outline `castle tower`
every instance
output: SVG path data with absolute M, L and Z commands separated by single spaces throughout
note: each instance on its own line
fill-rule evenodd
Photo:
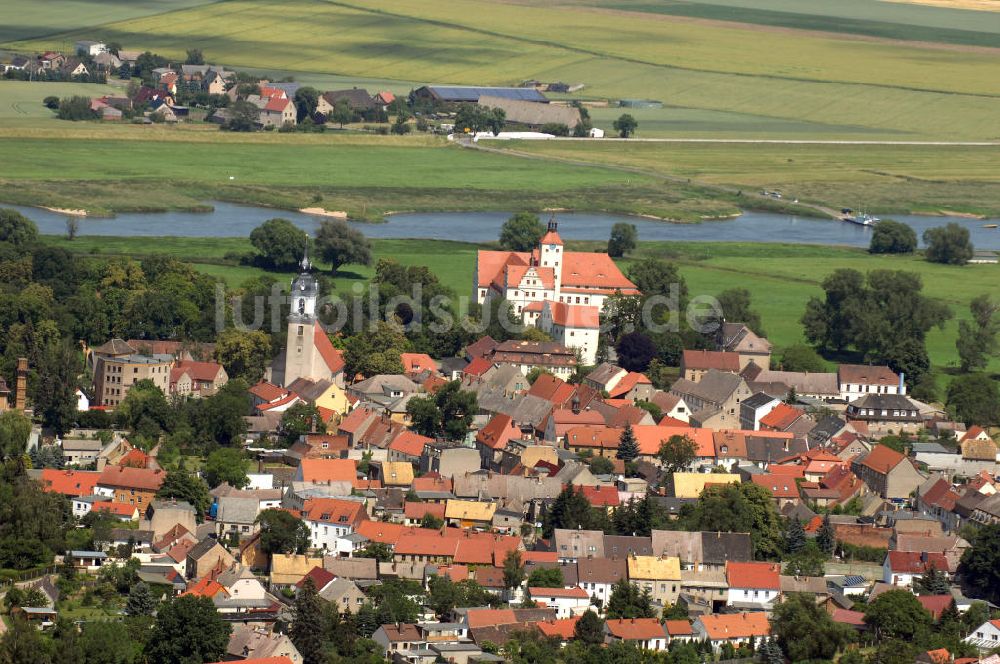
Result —
M 557 301 L 561 286 L 561 277 L 563 261 L 563 242 L 557 231 L 557 224 L 554 215 L 549 219 L 547 230 L 539 242 L 539 266 L 552 268 L 554 272 L 555 292 Z
M 317 355 L 314 338 L 316 326 L 316 310 L 319 292 L 318 282 L 311 272 L 312 267 L 307 252 L 300 263 L 301 272 L 292 283 L 290 295 L 291 307 L 288 319 L 287 338 L 283 384 L 287 386 L 300 377 L 310 377 L 318 374 L 313 368 L 320 359 Z

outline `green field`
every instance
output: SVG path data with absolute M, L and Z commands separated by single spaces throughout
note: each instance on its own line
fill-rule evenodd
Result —
M 961 212 L 1000 217 L 1000 146 L 818 145 L 676 143 L 576 141 L 538 142 L 492 142 L 495 147 L 529 155 L 640 169 L 644 172 L 691 179 L 710 184 L 735 186 L 751 192 L 762 188 L 781 190 L 786 197 L 834 207 L 863 205 L 881 214 Z
M 121 93 L 121 88 L 109 85 L 53 82 L 28 82 L 0 80 L 0 126 L 7 127 L 17 126 L 40 127 L 48 126 L 54 129 L 61 123 L 55 119 L 55 112 L 42 105 L 42 100 L 49 95 L 61 98 L 77 95 L 94 97 L 106 94 Z
M 636 256 L 651 255 L 678 263 L 692 295 L 714 295 L 736 286 L 747 288 L 752 294 L 754 308 L 760 311 L 768 338 L 779 348 L 802 341 L 802 330 L 799 321 L 808 298 L 821 295 L 820 281 L 837 268 L 852 268 L 865 272 L 876 269 L 897 269 L 920 273 L 926 294 L 947 304 L 955 316 L 942 330 L 934 329 L 928 336 L 928 351 L 943 383 L 958 361 L 954 345 L 958 318 L 969 318 L 968 301 L 981 293 L 993 293 L 1000 278 L 1000 267 L 988 265 L 954 267 L 928 263 L 918 256 L 872 256 L 858 249 L 813 246 L 740 243 L 686 243 L 642 242 Z M 231 289 L 251 278 L 268 275 L 284 284 L 294 276 L 226 263 L 221 257 L 230 252 L 244 253 L 252 250 L 248 240 L 239 238 L 122 238 L 80 237 L 72 241 L 50 236 L 46 240 L 76 252 L 104 255 L 120 254 L 139 258 L 150 253 L 162 253 L 192 262 L 201 271 L 223 279 Z M 473 244 L 426 240 L 377 240 L 372 240 L 374 259 L 391 258 L 407 265 L 426 265 L 460 296 L 470 289 L 477 246 Z M 348 266 L 335 279 L 337 290 L 348 294 L 352 285 L 372 277 L 371 267 Z M 569 242 L 569 249 L 600 250 L 596 243 Z M 990 370 L 1000 371 L 1000 359 L 994 359 Z M 620 261 L 625 268 L 629 261 Z
M 474 0 L 458 0 L 445 4 L 374 0 L 363 4 L 333 0 L 289 0 L 280 4 L 257 0 L 231 0 L 154 16 L 132 18 L 36 40 L 6 44 L 11 48 L 31 50 L 56 46 L 84 37 L 98 37 L 180 58 L 188 48 L 201 48 L 209 59 L 233 66 L 371 80 L 440 82 L 472 84 L 516 84 L 528 78 L 586 83 L 582 98 L 653 98 L 690 113 L 697 130 L 788 136 L 981 139 L 996 137 L 1000 121 L 1000 78 L 995 75 L 1000 60 L 997 49 L 856 38 L 847 23 L 839 34 L 786 29 L 778 18 L 743 18 L 732 8 L 700 3 L 649 3 L 605 2 L 604 6 L 511 4 Z M 1000 14 L 904 6 L 890 10 L 893 36 L 908 26 L 944 25 L 942 41 L 948 30 L 972 33 L 967 42 L 975 45 L 994 38 Z M 812 0 L 798 13 L 812 19 L 811 27 L 852 14 L 860 22 L 887 22 L 864 9 L 860 1 L 830 17 L 818 0 Z M 667 114 L 650 114 L 650 135 L 678 135 L 690 130 Z M 680 5 L 746 23 L 725 23 L 665 15 Z M 768 12 L 788 11 L 778 0 L 769 0 Z

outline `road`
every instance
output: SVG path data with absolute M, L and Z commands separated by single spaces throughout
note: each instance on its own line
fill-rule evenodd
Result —
M 627 138 L 609 137 L 598 139 L 583 137 L 554 137 L 550 139 L 536 139 L 562 142 L 569 141 L 583 141 L 595 143 L 615 142 L 640 143 L 656 143 L 753 144 L 814 145 L 880 146 L 943 146 L 966 147 L 1000 147 L 1000 142 L 986 141 L 911 141 L 835 140 L 785 139 L 742 139 L 734 138 L 730 139 L 694 138 L 643 138 L 637 137 Z M 478 141 L 507 140 L 485 137 Z

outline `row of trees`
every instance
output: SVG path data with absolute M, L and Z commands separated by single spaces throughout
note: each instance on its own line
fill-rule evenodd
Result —
M 926 247 L 925 254 L 927 261 L 955 265 L 964 265 L 973 257 L 974 249 L 970 239 L 969 230 L 960 224 L 952 222 L 945 226 L 927 229 L 922 236 Z M 915 230 L 907 224 L 888 219 L 880 222 L 874 227 L 869 247 L 870 254 L 908 254 L 917 251 L 917 236 Z

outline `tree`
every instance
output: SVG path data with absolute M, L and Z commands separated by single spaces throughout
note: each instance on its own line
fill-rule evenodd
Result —
M 985 370 L 989 357 L 997 352 L 997 334 L 1000 329 L 1000 323 L 996 318 L 996 312 L 1000 310 L 1000 306 L 993 302 L 988 294 L 983 294 L 970 301 L 971 321 L 960 320 L 958 337 L 956 343 L 962 370 L 966 372 Z
M 787 575 L 821 577 L 825 574 L 824 564 L 828 558 L 827 554 L 823 553 L 815 541 L 807 541 L 804 545 L 786 558 L 787 563 L 785 571 Z
M 211 598 L 192 595 L 184 595 L 162 605 L 159 609 L 151 637 L 147 647 L 147 655 L 151 661 L 161 664 L 190 664 L 194 662 L 211 662 L 221 660 L 226 653 L 232 626 L 221 618 Z
M 836 543 L 835 534 L 828 514 L 825 514 L 820 528 L 817 534 L 816 542 L 821 551 L 828 555 L 833 553 Z
M 294 96 L 294 101 L 297 113 L 297 121 L 302 122 L 308 118 L 312 118 L 316 112 L 320 93 L 316 88 L 309 86 L 304 86 L 297 89 Z
M 334 122 L 338 123 L 341 129 L 344 125 L 354 121 L 355 113 L 351 108 L 347 99 L 341 99 L 336 102 L 332 111 L 331 111 L 329 119 Z
M 900 254 L 913 253 L 917 247 L 917 235 L 913 228 L 907 224 L 887 219 L 881 221 L 874 227 L 868 251 L 873 254 Z
M 564 123 L 554 123 L 550 122 L 542 125 L 540 129 L 541 133 L 549 134 L 554 136 L 563 137 L 569 136 L 570 132 L 570 128 Z
M 34 222 L 15 210 L 6 208 L 0 208 L 0 242 L 10 243 L 16 249 L 25 249 L 38 241 L 38 229 Z
M 684 529 L 690 530 L 750 533 L 756 559 L 778 559 L 783 549 L 784 535 L 780 516 L 777 511 L 770 492 L 764 487 L 751 483 L 711 485 L 704 490 L 693 507 L 680 516 Z
M 726 321 L 741 322 L 757 334 L 763 336 L 765 335 L 759 313 L 751 309 L 751 295 L 748 289 L 742 288 L 735 288 L 725 290 L 717 296 L 719 307 L 723 313 Z
M 260 541 L 262 551 L 268 555 L 281 554 L 298 554 L 305 553 L 309 546 L 310 540 L 310 531 L 308 525 L 303 521 L 289 512 L 281 509 L 267 509 L 260 512 L 255 521 L 260 527 L 261 536 Z
M 461 104 L 456 112 L 454 127 L 456 133 L 469 133 L 474 134 L 490 130 L 495 136 L 501 132 L 505 124 L 506 118 L 505 111 L 498 108 L 494 109 L 472 104 Z
M 181 468 L 169 471 L 156 495 L 161 499 L 174 499 L 188 502 L 194 507 L 198 521 L 201 522 L 211 503 L 211 497 L 205 481 Z
M 205 61 L 203 53 L 201 49 L 194 48 L 186 50 L 186 55 L 185 64 L 192 65 L 204 65 Z
M 129 617 L 146 616 L 152 616 L 156 608 L 156 601 L 152 595 L 148 585 L 140 581 L 130 589 L 126 603 L 125 612 Z
M 910 591 L 898 589 L 888 591 L 880 595 L 866 607 L 864 621 L 874 632 L 877 639 L 892 639 L 896 638 L 911 641 L 926 634 L 931 624 L 931 616 Z
M 640 455 L 640 448 L 631 425 L 627 423 L 625 428 L 620 435 L 618 449 L 616 457 L 627 463 L 635 460 Z
M 603 529 L 602 516 L 589 502 L 583 494 L 575 490 L 572 485 L 567 485 L 558 495 L 543 520 L 543 537 L 551 537 L 555 529 Z M 606 521 L 606 512 L 603 516 L 603 520 Z
M 398 135 L 404 135 L 409 133 L 412 131 L 412 127 L 408 122 L 408 117 L 403 114 L 398 114 L 390 129 L 391 133 Z
M 151 379 L 143 379 L 134 383 L 115 411 L 115 416 L 119 425 L 129 429 L 135 434 L 151 441 L 159 438 L 161 434 L 172 429 L 175 415 L 162 391 Z
M 347 221 L 326 219 L 321 222 L 317 233 L 315 243 L 318 254 L 325 261 L 331 264 L 332 273 L 336 274 L 341 267 L 347 264 L 370 265 L 372 261 L 370 242 L 361 232 L 349 226 Z
M 675 265 L 656 258 L 644 258 L 639 261 L 631 264 L 628 270 L 628 277 L 646 297 L 655 295 L 668 296 L 676 290 L 681 303 L 686 302 L 688 291 L 686 283 Z
M 20 458 L 26 453 L 28 440 L 31 432 L 31 421 L 16 410 L 8 410 L 0 415 L 0 460 L 6 461 Z
M 613 122 L 613 129 L 618 132 L 620 138 L 628 138 L 634 134 L 638 126 L 638 121 L 630 114 L 623 114 Z
M 380 562 L 391 562 L 393 559 L 393 551 L 387 544 L 379 542 L 370 542 L 365 548 L 355 554 L 357 557 L 368 558 L 372 558 Z
M 595 456 L 589 462 L 589 467 L 592 474 L 597 475 L 608 475 L 614 473 L 614 463 L 608 458 L 601 456 Z
M 247 430 L 247 424 L 245 418 L 247 403 L 249 398 L 248 385 L 241 379 L 237 378 L 229 381 L 212 396 L 187 402 L 188 423 L 195 432 L 195 438 L 204 443 L 216 443 L 224 446 L 241 447 Z
M 636 331 L 623 335 L 618 341 L 616 348 L 619 366 L 629 371 L 642 372 L 646 370 L 653 359 L 657 357 L 657 348 L 652 339 L 644 333 Z
M 322 431 L 325 427 L 318 409 L 315 405 L 300 401 L 294 404 L 283 413 L 279 424 L 278 431 L 286 444 L 291 445 L 298 441 L 302 436 L 314 431 Z
M 20 617 L 11 620 L 8 628 L 0 640 L 0 661 L 4 664 L 52 664 L 50 641 L 44 639 L 36 624 Z
M 626 579 L 622 578 L 612 586 L 612 592 L 606 608 L 607 619 L 655 618 L 655 612 L 652 607 L 652 601 L 648 590 L 639 590 L 638 586 L 631 583 Z
M 263 377 L 265 369 L 271 359 L 272 347 L 270 337 L 264 332 L 259 330 L 243 331 L 233 328 L 226 328 L 220 332 L 216 340 L 214 355 L 216 361 L 223 365 L 230 379 L 243 379 L 249 384 L 255 384 Z
M 273 218 L 256 227 L 250 234 L 250 242 L 260 254 L 260 260 L 264 267 L 280 270 L 293 270 L 301 260 L 309 244 L 309 236 L 288 220 L 281 218 Z
M 43 100 L 43 105 L 47 108 L 51 110 L 58 110 L 60 99 L 56 96 L 46 96 Z
M 312 578 L 307 577 L 298 592 L 292 610 L 293 619 L 289 632 L 289 637 L 303 658 L 303 664 L 321 664 L 326 661 L 324 650 L 324 634 L 326 626 L 325 612 L 323 606 L 324 602 L 319 596 Z
M 399 354 L 409 351 L 409 342 L 397 325 L 379 321 L 376 325 L 350 337 L 346 342 L 344 355 L 345 365 L 345 375 L 353 377 L 358 374 L 368 377 L 380 374 L 396 374 L 404 372 Z
M 932 564 L 930 568 L 922 575 L 913 581 L 913 588 L 917 595 L 948 595 L 951 591 L 951 585 L 945 573 Z
M 664 470 L 668 473 L 682 472 L 687 469 L 697 457 L 698 448 L 696 443 L 686 435 L 675 435 L 662 442 L 656 457 L 662 462 Z
M 429 512 L 424 514 L 421 520 L 420 527 L 426 529 L 439 530 L 445 526 L 444 521 L 440 518 Z
M 810 346 L 803 344 L 793 344 L 785 349 L 781 355 L 781 359 L 777 367 L 784 371 L 819 373 L 825 371 L 826 367 L 823 358 Z
M 550 588 L 562 588 L 564 585 L 564 580 L 561 568 L 556 567 L 554 568 L 537 568 L 533 570 L 528 578 L 527 585 L 531 588 L 539 587 Z
M 512 548 L 507 554 L 504 559 L 503 566 L 503 583 L 506 590 L 511 591 L 521 586 L 525 578 L 525 573 L 523 567 L 521 552 Z
M 926 246 L 925 253 L 926 259 L 931 262 L 955 265 L 964 265 L 972 258 L 974 251 L 970 238 L 969 230 L 957 223 L 952 222 L 943 227 L 930 228 L 924 231 L 923 240 Z
M 957 419 L 969 425 L 975 424 L 983 426 L 988 426 L 1000 422 L 1000 390 L 995 380 L 985 373 L 976 373 L 959 376 L 953 379 L 948 388 L 946 401 L 949 409 Z
M 791 593 L 775 606 L 771 622 L 771 630 L 781 650 L 794 662 L 800 662 L 814 660 L 833 660 L 835 654 L 856 638 L 850 626 L 834 622 L 828 613 L 810 595 L 799 593 Z
M 202 472 L 210 488 L 214 488 L 224 482 L 238 489 L 245 487 L 250 481 L 246 471 L 246 462 L 241 451 L 233 448 L 219 448 L 209 454 Z
M 609 239 L 607 253 L 614 258 L 619 258 L 635 250 L 637 244 L 638 234 L 636 226 L 633 224 L 622 222 L 618 222 L 613 225 Z
M 800 519 L 796 516 L 789 520 L 787 528 L 785 532 L 785 551 L 790 554 L 796 553 L 803 549 L 806 545 L 806 535 Z
M 598 645 L 603 644 L 604 640 L 604 631 L 603 633 L 604 622 L 594 611 L 589 610 L 582 614 L 574 627 L 574 636 L 578 641 L 588 645 Z
M 1000 601 L 1000 524 L 988 524 L 978 528 L 971 540 L 971 546 L 963 553 L 958 571 L 973 597 L 983 598 L 995 603 Z
M 528 252 L 538 247 L 539 241 L 545 232 L 545 228 L 536 214 L 529 212 L 518 212 L 508 219 L 502 226 L 499 240 L 501 248 L 511 251 Z
M 90 109 L 90 98 L 80 95 L 70 97 L 61 99 L 57 113 L 57 118 L 61 120 L 78 121 L 96 119 L 96 113 Z
M 250 132 L 254 131 L 258 128 L 259 120 L 259 109 L 252 103 L 242 100 L 235 102 L 228 107 L 228 120 L 220 127 L 223 129 L 236 132 Z

